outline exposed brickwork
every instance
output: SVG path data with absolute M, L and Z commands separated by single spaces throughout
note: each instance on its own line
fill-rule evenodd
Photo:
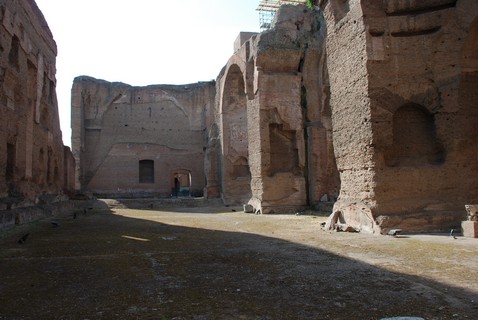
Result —
M 397 227 L 410 231 L 444 231 L 458 225 L 465 215 L 463 204 L 478 201 L 478 159 L 473 154 L 478 146 L 474 128 L 478 122 L 477 102 L 478 66 L 477 62 L 478 4 L 474 1 L 456 1 L 436 0 L 411 2 L 407 1 L 393 0 L 387 1 L 324 1 L 323 7 L 327 28 L 327 66 L 330 77 L 332 117 L 334 144 L 341 181 L 340 197 L 333 210 L 340 211 L 345 222 L 364 231 L 378 232 Z
M 327 96 L 328 92 L 327 73 L 317 72 L 324 63 L 325 59 L 321 44 L 323 37 L 318 20 L 319 14 L 308 10 L 303 6 L 283 6 L 277 15 L 272 30 L 259 34 L 240 34 L 235 42 L 243 44 L 229 60 L 217 79 L 216 116 L 215 129 L 210 132 L 209 138 L 211 142 L 207 154 L 208 184 L 228 204 L 250 203 L 257 212 L 268 213 L 295 210 L 305 206 L 317 204 L 324 195 L 337 197 L 340 184 L 333 154 L 330 111 Z M 245 174 L 237 175 L 239 169 Z M 244 35 L 251 37 L 246 42 Z M 217 169 L 217 162 L 223 165 Z
M 127 196 L 156 196 L 185 195 L 201 195 L 205 186 L 204 171 L 204 150 L 206 143 L 206 111 L 212 108 L 215 90 L 214 83 L 201 83 L 175 86 L 169 85 L 158 85 L 143 87 L 134 87 L 121 83 L 113 83 L 88 77 L 79 77 L 75 79 L 72 91 L 72 145 L 77 164 L 77 189 L 88 190 L 102 195 Z M 180 188 L 174 192 L 175 187 Z
M 328 226 L 340 222 L 360 231 L 382 233 L 391 228 L 400 228 L 408 232 L 449 230 L 460 225 L 465 216 L 463 204 L 478 202 L 478 161 L 475 154 L 478 147 L 476 136 L 478 67 L 478 2 L 462 0 L 438 0 L 416 1 L 395 0 L 379 1 L 340 0 L 336 1 L 317 1 L 322 10 L 309 10 L 304 6 L 283 6 L 277 13 L 272 29 L 259 34 L 241 33 L 235 43 L 235 51 L 219 74 L 215 84 L 202 84 L 187 92 L 180 86 L 156 86 L 136 88 L 120 83 L 113 84 L 90 78 L 77 78 L 73 90 L 73 148 L 78 164 L 77 185 L 95 192 L 168 195 L 173 188 L 184 184 L 183 170 L 191 172 L 193 189 L 205 189 L 207 198 L 221 198 L 225 204 L 250 204 L 256 212 L 268 213 L 289 211 L 337 200 Z
M 45 20 L 34 1 L 14 1 L 0 0 L 0 7 L 0 166 L 0 210 L 30 206 L 62 199 L 63 190 L 70 187 L 65 180 L 64 170 L 75 167 L 71 160 L 65 162 L 65 158 L 70 156 L 69 150 L 64 150 L 60 128 L 56 95 L 55 65 L 57 49 L 51 33 Z

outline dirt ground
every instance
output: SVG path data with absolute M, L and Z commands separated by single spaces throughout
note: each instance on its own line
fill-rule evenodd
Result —
M 478 319 L 478 239 L 437 235 L 416 235 L 396 237 L 322 231 L 320 225 L 326 218 L 313 215 L 254 215 L 241 212 L 239 208 L 209 207 L 145 210 L 121 209 L 104 209 L 78 210 L 75 217 L 71 215 L 57 216 L 14 228 L 0 233 L 0 319 L 380 319 L 385 317 L 414 316 L 426 319 Z M 25 243 L 18 243 L 19 238 L 28 233 Z

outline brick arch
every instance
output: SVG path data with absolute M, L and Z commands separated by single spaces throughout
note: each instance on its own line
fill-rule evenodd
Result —
M 232 64 L 227 68 L 222 93 L 221 109 L 222 143 L 222 164 L 223 168 L 222 183 L 222 195 L 223 199 L 226 204 L 238 204 L 243 203 L 249 199 L 251 195 L 250 180 L 250 175 L 244 174 L 238 175 L 238 165 L 241 166 L 241 172 L 249 172 L 248 155 L 248 136 L 247 113 L 247 99 L 244 74 L 238 64 Z

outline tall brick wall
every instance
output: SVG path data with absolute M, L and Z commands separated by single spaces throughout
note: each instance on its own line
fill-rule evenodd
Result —
M 261 34 L 241 33 L 235 43 L 242 44 L 230 58 L 218 77 L 217 86 L 215 123 L 210 133 L 206 163 L 208 175 L 208 190 L 220 195 L 226 204 L 240 204 L 249 203 L 256 211 L 264 213 L 288 212 L 319 203 L 321 199 L 337 198 L 340 183 L 333 153 L 331 118 L 328 96 L 328 75 L 324 68 L 325 56 L 322 44 L 325 33 L 321 28 L 319 12 L 307 10 L 305 6 L 283 6 L 277 13 L 272 29 Z
M 59 121 L 56 93 L 55 65 L 57 49 L 51 33 L 45 20 L 34 1 L 21 0 L 17 1 L 1 0 L 0 5 L 0 172 L 0 208 L 3 209 L 34 205 L 48 198 L 43 195 L 61 195 L 64 184 L 64 153 Z
M 435 0 L 415 2 L 397 0 L 381 1 L 350 1 L 322 2 L 327 26 L 327 65 L 330 78 L 334 144 L 341 181 L 340 197 L 334 208 L 346 223 L 368 232 L 384 232 L 391 228 L 402 228 L 409 231 L 444 231 L 459 225 L 459 221 L 465 219 L 464 204 L 478 201 L 478 180 L 476 176 L 478 162 L 471 152 L 477 148 L 477 140 L 472 128 L 478 123 L 476 90 L 470 89 L 478 86 L 476 75 L 476 49 L 476 22 L 478 14 L 478 3 L 474 1 Z
M 77 165 L 77 188 L 91 191 L 100 194 L 123 196 L 171 196 L 175 187 L 188 188 L 193 195 L 201 195 L 205 186 L 204 159 L 204 150 L 206 143 L 206 109 L 212 109 L 215 89 L 214 83 L 200 83 L 185 85 L 155 85 L 144 87 L 134 87 L 121 83 L 112 83 L 88 77 L 77 77 L 74 82 L 72 92 L 72 145 Z
M 181 86 L 150 86 L 141 88 L 84 77 L 76 78 L 72 92 L 73 152 L 77 163 L 76 187 L 108 194 L 152 195 L 168 196 L 173 188 L 190 184 L 192 189 L 201 190 L 205 185 L 206 197 L 221 197 L 225 204 L 250 204 L 257 211 L 267 213 L 287 211 L 318 204 L 325 199 L 337 200 L 329 224 L 340 222 L 366 232 L 385 232 L 392 227 L 413 231 L 443 231 L 455 227 L 464 216 L 463 204 L 478 201 L 478 162 L 474 153 L 478 146 L 474 129 L 478 120 L 477 102 L 478 66 L 478 2 L 462 0 L 437 0 L 417 1 L 395 0 L 342 0 L 338 1 L 317 1 L 322 10 L 309 10 L 302 6 L 284 6 L 277 13 L 272 29 L 259 34 L 241 33 L 236 41 L 235 51 L 219 74 L 216 83 Z

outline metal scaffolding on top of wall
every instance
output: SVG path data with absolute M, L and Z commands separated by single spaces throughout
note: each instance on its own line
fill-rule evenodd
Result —
M 263 31 L 270 29 L 274 17 L 277 11 L 281 5 L 288 4 L 296 5 L 299 4 L 305 4 L 307 0 L 261 0 L 256 10 L 259 11 L 259 16 L 260 30 Z

